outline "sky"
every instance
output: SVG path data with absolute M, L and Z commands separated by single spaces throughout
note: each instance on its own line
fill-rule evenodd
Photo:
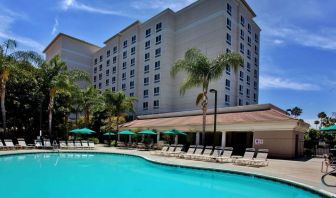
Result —
M 261 28 L 260 67 L 260 84 L 259 103 L 271 103 L 284 109 L 291 108 L 297 106 L 303 109 L 302 118 L 311 123 L 315 120 L 317 113 L 323 111 L 330 115 L 336 111 L 336 17 L 336 0 L 306 0 L 246 0 L 258 16 L 254 19 Z M 19 49 L 35 50 L 40 53 L 58 33 L 63 32 L 103 47 L 103 42 L 136 20 L 143 21 L 169 7 L 176 11 L 195 1 L 193 0 L 65 0 L 0 0 L 0 41 L 9 38 L 15 39 L 19 45 Z

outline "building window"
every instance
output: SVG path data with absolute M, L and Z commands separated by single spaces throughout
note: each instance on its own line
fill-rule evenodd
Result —
M 131 81 L 130 84 L 130 89 L 134 89 L 134 81 Z
M 114 47 L 113 48 L 113 54 L 117 53 L 117 46 L 116 46 Z
M 102 88 L 102 84 L 100 82 L 98 85 L 99 90 L 100 89 Z
M 254 58 L 255 66 L 258 66 L 258 59 L 256 57 Z
M 147 89 L 143 91 L 143 96 L 144 98 L 148 98 L 149 94 L 149 93 L 148 89 Z
M 146 38 L 150 36 L 151 34 L 151 29 L 147 29 L 145 34 Z
M 250 59 L 251 59 L 251 53 L 249 49 L 247 51 L 247 58 Z
M 112 69 L 112 73 L 115 74 L 116 72 L 116 67 L 113 67 Z
M 255 80 L 254 82 L 254 89 L 257 90 L 258 86 L 258 84 Z
M 132 42 L 133 45 L 136 41 L 136 35 L 132 36 L 132 40 L 131 38 Z
M 257 78 L 258 76 L 258 71 L 256 70 L 254 70 L 254 78 Z
M 131 50 L 131 55 L 134 55 L 135 53 L 135 47 L 132 47 Z
M 115 92 L 116 90 L 116 88 L 114 87 L 112 87 L 112 92 Z
M 251 26 L 248 22 L 248 31 L 251 35 Z
M 249 36 L 247 37 L 248 41 L 248 45 L 251 46 L 251 37 Z
M 126 59 L 127 57 L 127 51 L 124 51 L 123 54 L 123 59 Z
M 244 74 L 241 70 L 240 72 L 240 75 L 239 76 L 241 81 L 245 80 L 244 79 Z
M 148 102 L 143 102 L 143 110 L 148 110 Z
M 156 61 L 155 64 L 155 70 L 159 70 L 160 68 L 160 61 Z
M 117 57 L 115 57 L 117 56 L 113 57 L 113 61 L 112 61 L 114 65 L 116 63 Z
M 149 65 L 145 65 L 144 68 L 144 73 L 149 73 Z
M 106 86 L 109 86 L 109 79 L 106 79 L 106 83 L 105 81 Z
M 94 59 L 94 63 L 96 66 L 97 62 L 97 58 Z
M 162 29 L 162 23 L 161 22 L 157 24 L 156 25 L 156 32 L 160 32 Z
M 247 84 L 250 85 L 250 77 L 251 76 L 247 75 Z
M 230 104 L 230 96 L 229 95 L 225 95 L 225 104 L 228 105 Z
M 243 55 L 244 53 L 244 46 L 241 42 L 240 44 L 240 51 Z
M 226 79 L 226 83 L 225 83 L 227 91 L 228 90 L 230 90 L 230 80 Z
M 160 44 L 161 42 L 161 35 L 160 35 L 156 37 L 156 45 Z
M 246 89 L 246 97 L 249 98 L 250 98 L 250 90 L 248 89 Z
M 244 30 L 241 29 L 240 32 L 240 37 L 243 41 L 244 39 Z
M 257 100 L 257 96 L 254 92 L 253 97 L 254 102 L 258 101 Z
M 227 21 L 226 25 L 229 30 L 231 30 L 231 26 L 232 24 L 230 19 L 228 18 L 227 17 Z
M 258 51 L 259 51 L 257 46 L 255 44 L 255 54 L 258 55 Z
M 124 73 L 126 72 L 122 73 L 122 80 L 126 80 L 126 73 Z
M 124 82 L 122 85 L 122 90 L 125 91 L 126 89 L 126 84 Z
M 158 109 L 159 107 L 159 100 L 154 100 L 153 103 L 153 107 L 154 109 Z
M 106 66 L 109 67 L 110 65 L 110 60 L 107 60 L 106 62 Z
M 110 55 L 110 50 L 108 50 L 107 53 L 107 57 L 111 56 Z
M 106 70 L 106 76 L 109 76 L 109 70 Z
M 144 86 L 150 85 L 149 84 L 149 77 L 145 77 L 144 80 Z
M 112 77 L 112 83 L 113 85 L 116 81 L 116 77 Z
M 99 59 L 101 63 L 103 60 L 103 56 L 101 55 Z
M 97 67 L 94 67 L 94 73 L 97 73 Z
M 228 2 L 227 4 L 227 12 L 231 17 L 232 11 L 232 7 Z
M 135 70 L 133 69 L 131 70 L 130 71 L 130 77 L 134 77 L 135 73 Z
M 239 99 L 239 106 L 240 106 L 244 105 L 242 103 L 242 99 Z
M 123 43 L 123 47 L 126 48 L 127 46 L 127 41 L 126 39 Z
M 157 57 L 161 56 L 161 48 L 159 48 L 155 50 L 155 57 Z
M 245 19 L 242 15 L 241 17 L 241 20 L 240 21 L 242 26 L 246 25 L 245 24 Z
M 134 92 L 132 92 L 128 95 L 131 97 L 135 96 L 134 95 Z
M 255 35 L 255 42 L 258 43 L 259 41 L 259 37 L 256 33 Z
M 229 75 L 231 74 L 231 69 L 230 65 L 226 65 L 226 74 Z
M 132 58 L 131 61 L 131 66 L 134 66 L 135 64 L 135 58 Z
M 239 85 L 239 94 L 242 95 L 243 95 L 243 86 L 241 85 Z
M 154 82 L 156 83 L 160 82 L 160 74 L 155 74 L 154 77 Z
M 231 44 L 231 35 L 228 33 L 227 33 L 226 37 L 226 41 L 230 46 Z
M 145 61 L 149 61 L 150 57 L 150 53 L 149 52 L 145 54 Z
M 127 68 L 127 62 L 123 62 L 122 67 L 123 70 Z
M 149 49 L 150 47 L 150 41 L 149 40 L 145 42 L 145 49 Z
M 94 78 L 94 82 L 96 82 L 96 76 L 94 76 L 93 80 Z
M 102 71 L 102 65 L 99 65 L 99 71 Z
M 249 62 L 247 62 L 247 71 L 250 72 L 251 66 Z
M 154 90 L 154 96 L 156 96 L 160 95 L 160 87 L 155 87 Z

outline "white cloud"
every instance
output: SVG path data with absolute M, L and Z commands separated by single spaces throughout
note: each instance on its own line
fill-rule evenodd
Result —
M 70 9 L 83 11 L 93 13 L 95 13 L 109 15 L 127 16 L 126 14 L 118 11 L 109 10 L 101 8 L 91 6 L 87 5 L 75 0 L 63 0 L 61 3 L 61 8 L 66 11 L 66 10 L 70 10 Z
M 56 31 L 57 33 L 59 23 L 58 18 L 55 18 L 55 22 L 52 29 L 51 35 L 55 35 Z
M 17 41 L 19 45 L 22 45 L 37 51 L 42 51 L 44 46 L 38 42 L 30 38 L 22 36 L 16 34 L 11 31 L 11 28 L 13 24 L 16 20 L 21 20 L 21 16 L 25 16 L 23 15 L 15 12 L 8 9 L 2 8 L 2 10 L 6 10 L 6 12 L 2 12 L 0 15 L 0 38 L 3 39 L 13 39 Z
M 146 9 L 155 9 L 162 10 L 168 8 L 169 8 L 175 11 L 179 10 L 184 7 L 196 1 L 197 0 L 151 0 L 149 4 L 148 0 L 137 0 L 133 2 L 132 1 L 131 6 L 134 8 L 139 10 Z
M 273 76 L 270 75 L 260 76 L 260 88 L 263 89 L 285 89 L 301 91 L 312 91 L 319 90 L 320 88 L 318 85 L 309 83 L 295 81 L 293 80 L 281 77 Z
M 284 41 L 279 39 L 275 39 L 274 41 L 273 39 L 273 43 L 277 45 L 280 45 L 284 43 Z

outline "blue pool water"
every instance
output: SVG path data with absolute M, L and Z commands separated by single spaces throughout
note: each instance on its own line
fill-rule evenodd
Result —
M 217 172 L 176 167 L 164 166 L 152 163 L 138 157 L 107 154 L 78 154 L 74 153 L 64 154 L 31 154 L 6 156 L 0 157 L 0 197 L 7 198 L 101 198 L 117 197 L 124 198 L 177 198 L 181 197 L 200 198 L 251 197 L 281 197 L 292 198 L 318 197 L 317 195 L 292 186 L 253 177 Z

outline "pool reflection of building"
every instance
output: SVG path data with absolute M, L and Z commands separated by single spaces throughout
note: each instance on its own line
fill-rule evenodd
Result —
M 209 110 L 207 118 L 206 135 L 206 145 L 212 145 L 214 140 L 217 146 L 226 146 L 233 147 L 235 154 L 242 154 L 246 148 L 253 147 L 257 149 L 262 148 L 270 149 L 270 157 L 285 158 L 292 158 L 302 156 L 304 147 L 304 133 L 309 128 L 309 124 L 294 118 L 288 116 L 286 112 L 270 104 L 263 105 L 252 105 L 237 107 L 222 108 L 218 109 L 217 122 L 217 131 L 215 137 L 213 137 L 213 110 Z M 188 132 L 190 144 L 201 144 L 202 134 L 202 111 L 186 111 L 182 112 L 138 116 L 138 119 L 123 125 L 123 127 L 130 129 L 144 129 L 148 128 L 163 131 L 168 129 L 175 128 Z M 186 143 L 186 138 L 179 137 L 179 143 Z M 157 139 L 162 139 L 159 134 Z

